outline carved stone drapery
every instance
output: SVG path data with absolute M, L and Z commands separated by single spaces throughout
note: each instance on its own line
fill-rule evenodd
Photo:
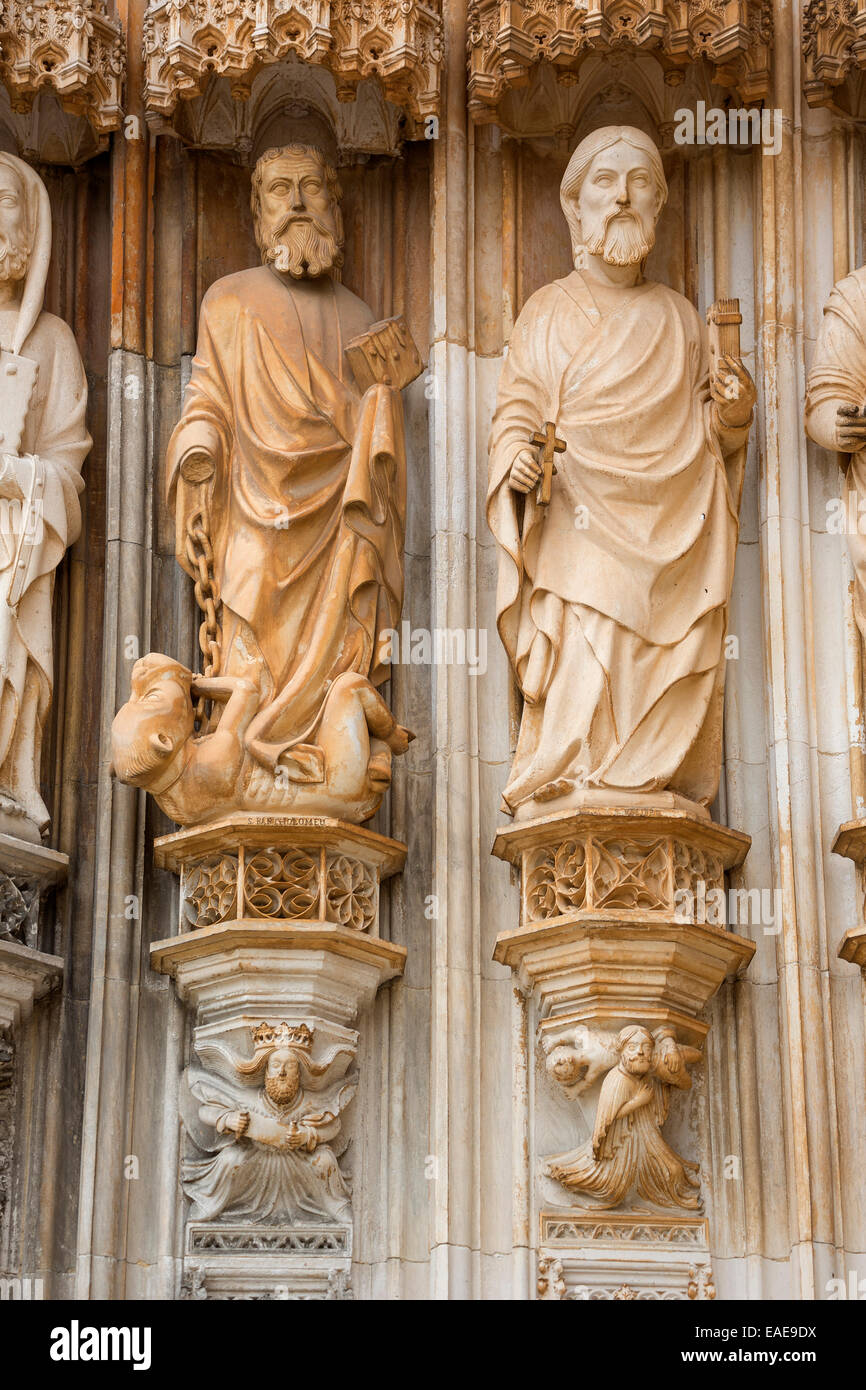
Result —
M 144 44 L 147 112 L 155 117 L 170 117 L 180 99 L 194 97 L 202 93 L 212 74 L 228 76 L 234 97 L 246 99 L 255 76 L 264 66 L 296 56 L 306 63 L 324 66 L 334 75 L 340 100 L 351 101 L 361 80 L 377 77 L 388 100 L 403 108 L 412 123 L 438 112 L 439 75 L 442 56 L 442 25 L 437 6 L 414 0 L 257 0 L 157 0 L 148 7 L 145 19 Z
M 555 0 L 471 0 L 469 20 L 469 108 L 477 122 L 494 120 L 500 99 L 508 89 L 526 86 L 532 67 L 543 60 L 552 64 L 561 82 L 574 82 L 585 58 L 594 53 L 651 51 L 674 81 L 691 62 L 703 62 L 711 66 L 713 82 L 726 87 L 748 104 L 763 100 L 769 92 L 772 10 L 768 0 L 704 0 L 700 4 L 655 0 L 588 0 L 583 6 Z
M 0 0 L 0 76 L 8 89 L 14 110 L 28 110 L 39 90 L 52 87 L 65 110 L 84 117 L 97 135 L 104 136 L 120 127 L 123 118 L 122 101 L 125 60 L 124 43 L 120 23 L 108 14 L 103 0 L 85 0 L 76 4 L 66 0 Z
M 804 90 L 809 106 L 821 106 L 831 102 L 835 90 L 851 72 L 866 66 L 866 3 L 862 0 L 808 0 L 804 7 L 802 33 L 805 68 Z

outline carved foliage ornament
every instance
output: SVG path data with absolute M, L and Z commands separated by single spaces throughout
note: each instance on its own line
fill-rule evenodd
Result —
M 225 853 L 205 857 L 186 869 L 183 890 L 184 914 L 189 927 L 204 927 L 238 918 L 274 920 L 324 920 L 359 931 L 367 931 L 375 924 L 378 900 L 378 885 L 375 871 L 359 860 L 341 853 L 311 853 L 301 848 L 269 849 L 245 852 L 240 878 L 244 902 L 238 906 L 239 857 Z
M 866 0 L 808 0 L 804 7 L 802 36 L 806 73 L 804 86 L 807 101 L 812 107 L 830 103 L 835 88 L 842 83 L 851 71 L 866 66 Z
M 759 101 L 768 95 L 773 12 L 769 0 L 622 0 L 587 0 L 582 4 L 561 0 L 472 0 L 469 13 L 469 81 L 470 109 L 477 120 L 494 119 L 495 109 L 506 89 L 528 85 L 530 69 L 541 59 L 552 63 L 561 81 L 574 82 L 583 59 L 593 52 L 653 51 L 666 71 L 674 73 L 699 60 L 712 65 L 712 81 L 732 89 L 747 103 Z
M 582 909 L 650 910 L 669 911 L 676 907 L 678 893 L 696 893 L 701 883 L 706 891 L 724 888 L 724 870 L 720 857 L 668 837 L 625 838 L 598 838 L 591 836 L 584 841 L 570 839 L 526 853 L 524 863 L 526 921 L 544 920 Z
M 96 133 L 102 135 L 119 128 L 123 119 L 122 104 L 125 53 L 120 22 L 108 15 L 103 0 L 84 0 L 83 4 L 60 0 L 0 0 L 0 70 L 15 111 L 27 111 L 40 88 L 53 87 L 64 109 L 87 119 Z
M 144 32 L 145 98 L 148 111 L 170 117 L 180 98 L 200 95 L 211 72 L 229 77 L 235 97 L 246 99 L 256 74 L 263 66 L 295 56 L 307 63 L 323 65 L 334 74 L 339 99 L 353 101 L 357 84 L 365 78 L 378 77 L 387 98 L 419 121 L 437 112 L 442 45 L 442 24 L 436 0 L 324 0 L 187 0 L 154 0 L 146 11 Z

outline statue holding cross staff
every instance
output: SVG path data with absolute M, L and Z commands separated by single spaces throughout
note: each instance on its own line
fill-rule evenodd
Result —
M 491 437 L 487 519 L 499 545 L 498 626 L 524 699 L 518 747 L 504 795 L 505 808 L 520 821 L 589 803 L 634 805 L 670 793 L 696 809 L 710 806 L 720 775 L 724 649 L 738 529 L 739 502 L 755 387 L 739 356 L 737 301 L 727 301 L 727 315 L 711 314 L 718 346 L 711 358 L 705 327 L 688 299 L 643 275 L 668 187 L 654 141 L 634 127 L 611 127 L 596 131 L 577 146 L 561 184 L 561 202 L 571 233 L 576 270 L 532 296 L 518 317 L 503 368 Z

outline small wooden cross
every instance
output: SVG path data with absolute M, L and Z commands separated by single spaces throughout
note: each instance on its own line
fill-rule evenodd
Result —
M 557 472 L 554 461 L 554 454 L 566 451 L 566 443 L 557 437 L 555 423 L 547 421 L 544 426 L 544 432 L 534 432 L 529 442 L 534 446 L 543 447 L 544 451 L 542 457 L 543 473 L 538 486 L 537 503 L 542 506 L 547 506 L 551 499 L 552 477 Z

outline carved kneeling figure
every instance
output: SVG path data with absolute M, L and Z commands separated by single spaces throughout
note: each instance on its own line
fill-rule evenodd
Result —
M 264 766 L 250 753 L 245 736 L 260 706 L 260 693 L 253 683 L 243 677 L 197 677 L 180 663 L 159 653 L 150 653 L 133 667 L 130 699 L 117 713 L 112 728 L 112 772 L 120 781 L 149 790 L 163 811 L 181 826 L 194 825 L 234 811 L 276 811 L 334 816 L 357 823 L 373 816 L 391 779 L 391 754 L 404 752 L 415 735 L 398 725 L 371 682 L 356 672 L 343 673 L 333 681 L 309 743 L 297 744 L 283 754 L 275 770 Z M 194 700 L 202 697 L 224 705 L 216 730 L 198 735 L 194 731 Z

